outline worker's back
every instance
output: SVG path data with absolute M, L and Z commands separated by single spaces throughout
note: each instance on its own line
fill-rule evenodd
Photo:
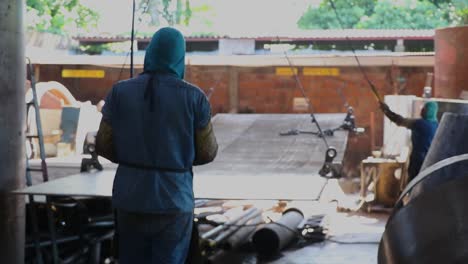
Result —
M 203 92 L 198 88 L 183 81 L 170 74 L 143 74 L 136 78 L 117 83 L 107 98 L 103 113 L 106 118 L 110 120 L 112 127 L 116 158 L 119 166 L 114 183 L 113 202 L 115 207 L 132 211 L 152 212 L 171 211 L 191 211 L 193 206 L 192 173 L 191 168 L 195 156 L 194 145 L 194 134 L 195 129 L 206 126 L 210 119 L 210 111 L 209 104 Z
M 437 129 L 438 125 L 437 121 L 433 121 L 427 120 L 421 118 L 415 121 L 411 129 L 412 131 L 412 135 L 413 153 L 420 155 L 424 155 L 425 156 L 428 151 Z

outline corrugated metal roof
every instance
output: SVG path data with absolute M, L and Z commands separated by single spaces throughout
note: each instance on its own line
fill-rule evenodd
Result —
M 392 40 L 396 39 L 415 40 L 432 40 L 435 34 L 435 30 L 393 29 L 386 30 L 378 29 L 346 29 L 344 30 L 334 29 L 328 30 L 300 30 L 283 33 L 274 32 L 254 33 L 235 33 L 220 35 L 206 34 L 186 34 L 186 41 L 214 41 L 219 39 L 228 38 L 253 39 L 257 40 L 272 41 L 278 40 L 285 41 L 305 41 L 309 40 L 311 41 L 344 40 L 348 39 L 353 40 Z M 110 42 L 127 41 L 131 38 L 127 36 L 77 36 L 73 38 L 80 41 L 97 42 Z M 137 40 L 144 41 L 149 41 L 151 37 L 137 37 Z
M 189 55 L 186 58 L 186 65 L 225 66 L 255 67 L 270 66 L 289 66 L 288 60 L 282 54 L 272 55 L 215 56 Z M 121 68 L 123 64 L 129 65 L 127 56 L 111 56 L 69 55 L 61 54 L 53 55 L 42 53 L 37 53 L 27 50 L 26 55 L 31 58 L 32 62 L 36 64 L 78 65 L 96 65 Z M 404 67 L 417 66 L 421 66 L 434 67 L 434 52 L 399 53 L 395 52 L 373 54 L 371 53 L 358 53 L 359 59 L 362 65 L 366 67 L 373 66 L 400 66 Z M 316 66 L 320 67 L 343 66 L 357 66 L 354 54 L 348 53 L 333 54 L 297 55 L 292 54 L 288 56 L 291 63 L 296 66 Z M 140 68 L 143 64 L 143 56 L 135 56 L 135 66 Z

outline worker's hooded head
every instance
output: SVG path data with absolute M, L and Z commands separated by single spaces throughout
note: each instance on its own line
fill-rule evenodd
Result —
M 422 110 L 422 116 L 425 120 L 432 121 L 437 121 L 438 106 L 437 102 L 431 101 L 427 102 L 426 102 Z
M 183 35 L 178 30 L 168 27 L 160 29 L 154 34 L 150 43 L 147 48 L 144 63 L 144 73 L 168 73 L 176 75 L 179 78 L 183 79 L 185 70 L 185 41 Z

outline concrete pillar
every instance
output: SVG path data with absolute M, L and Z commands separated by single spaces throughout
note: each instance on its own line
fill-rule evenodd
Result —
M 0 254 L 0 263 L 24 263 L 24 230 L 25 220 L 24 196 L 11 195 L 9 191 L 24 187 L 25 171 L 24 133 L 25 105 L 24 99 L 25 89 L 25 68 L 23 26 L 24 0 L 1 0 L 0 5 L 0 129 Z
M 395 50 L 393 51 L 398 52 L 405 52 L 404 39 L 397 39 L 397 44 L 396 42 Z
M 239 71 L 237 67 L 231 66 L 233 67 L 229 67 L 229 102 L 230 108 L 229 112 L 232 113 L 237 113 L 239 109 L 239 90 L 238 81 Z
M 459 26 L 461 27 L 456 27 L 437 29 L 435 33 L 435 80 L 434 93 L 435 97 L 448 98 L 454 98 L 467 97 L 468 89 L 468 45 L 465 44 L 468 42 L 468 26 Z

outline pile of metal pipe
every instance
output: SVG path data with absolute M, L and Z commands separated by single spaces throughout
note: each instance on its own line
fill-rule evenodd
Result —
M 220 247 L 223 243 L 225 241 L 232 235 L 242 227 L 248 223 L 248 221 L 261 215 L 262 211 L 257 208 L 251 208 L 244 211 L 239 215 L 230 220 L 225 223 L 220 225 L 201 235 L 202 240 L 204 240 L 206 246 L 211 248 Z
M 299 224 L 303 221 L 304 217 L 303 213 L 299 210 L 295 208 L 290 208 L 283 212 L 282 217 L 278 221 L 270 223 L 266 225 L 262 228 L 256 231 L 252 239 L 253 244 L 255 249 L 259 255 L 264 256 L 272 256 L 278 253 L 285 247 L 297 238 L 297 228 Z
M 261 215 L 257 215 L 257 216 L 248 220 L 245 224 L 245 226 L 241 227 L 226 240 L 222 244 L 222 248 L 226 250 L 230 250 L 239 248 L 242 245 L 247 243 L 251 235 L 252 235 L 259 225 L 261 225 L 264 221 Z

